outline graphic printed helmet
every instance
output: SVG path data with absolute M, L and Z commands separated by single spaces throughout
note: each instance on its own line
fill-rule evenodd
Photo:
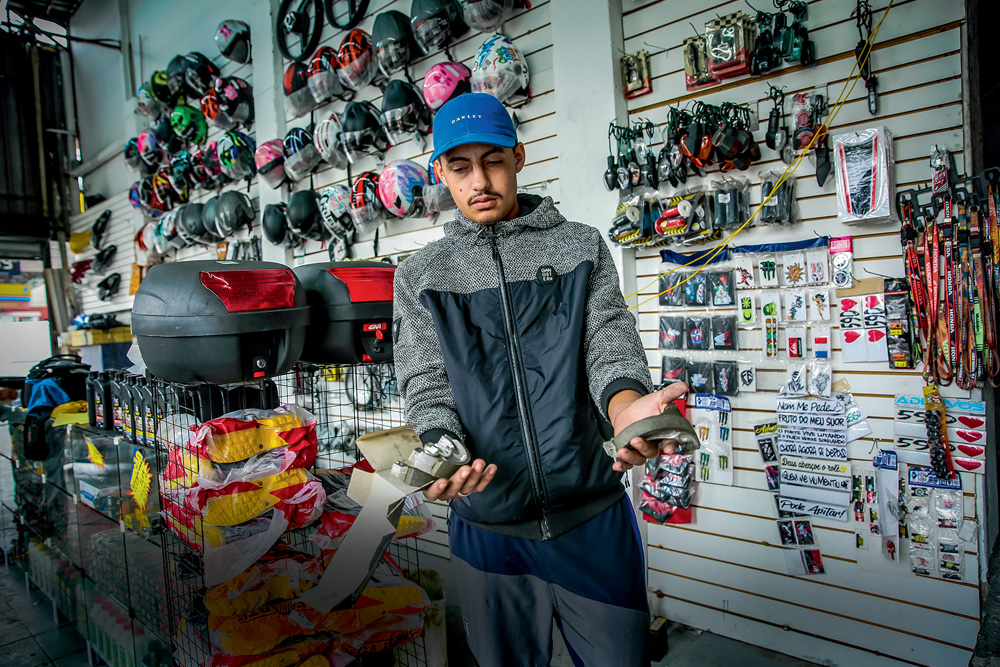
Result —
M 201 99 L 200 105 L 202 113 L 209 125 L 224 130 L 229 130 L 235 128 L 237 124 L 229 115 L 223 112 L 219 103 L 217 92 L 216 88 L 210 88 Z
M 173 208 L 187 199 L 187 189 L 185 186 L 183 194 L 175 190 L 170 180 L 170 170 L 169 166 L 163 166 L 153 176 L 151 182 L 155 196 L 162 204 L 162 210 L 167 211 Z
M 345 87 L 357 91 L 362 89 L 374 80 L 377 70 L 370 36 L 364 30 L 354 29 L 344 37 L 338 51 L 338 74 Z
M 184 93 L 187 64 L 184 55 L 176 54 L 169 62 L 165 71 L 167 84 L 170 94 L 175 101 L 180 99 Z
M 345 184 L 338 184 L 323 189 L 319 194 L 319 204 L 323 222 L 326 228 L 336 237 L 347 243 L 352 243 L 354 239 L 355 229 L 350 213 L 351 190 Z
M 171 159 L 168 175 L 171 185 L 176 192 L 183 194 L 182 200 L 188 199 L 188 191 L 195 186 L 191 158 L 191 154 L 186 151 L 181 151 Z
M 184 85 L 187 95 L 194 99 L 200 99 L 215 82 L 220 75 L 219 68 L 201 52 L 192 51 L 185 56 L 185 66 Z
M 380 125 L 391 145 L 397 145 L 411 138 L 427 128 L 429 124 L 429 113 L 423 101 L 422 96 L 415 86 L 406 81 L 399 79 L 394 79 L 389 82 L 383 94 L 382 109 L 379 119 Z
M 232 19 L 228 19 L 221 22 L 216 29 L 215 38 L 216 44 L 223 56 L 240 64 L 244 64 L 250 60 L 250 30 L 248 25 L 242 21 Z
M 217 142 L 213 141 L 208 143 L 202 153 L 202 166 L 204 171 L 210 179 L 210 183 L 207 187 L 216 187 L 224 185 L 230 181 L 229 177 L 223 172 L 218 153 L 218 146 Z
M 218 78 L 215 83 L 216 96 L 221 112 L 229 116 L 232 120 L 245 126 L 251 125 L 254 120 L 254 106 L 252 86 L 244 79 L 237 77 Z
M 223 173 L 230 179 L 235 180 L 242 178 L 250 178 L 255 172 L 254 160 L 255 144 L 254 140 L 245 134 L 236 130 L 227 132 L 218 142 L 217 147 L 218 160 Z
M 348 162 L 340 141 L 339 135 L 342 130 L 340 119 L 334 111 L 328 111 L 317 123 L 314 130 L 314 144 L 322 159 L 337 169 L 346 169 Z
M 417 55 L 417 49 L 410 25 L 410 19 L 404 14 L 396 10 L 390 10 L 381 13 L 376 17 L 372 32 L 375 57 L 379 69 L 386 78 L 393 73 L 406 67 Z
M 197 109 L 185 104 L 180 104 L 171 112 L 170 121 L 171 128 L 176 135 L 186 142 L 202 145 L 207 137 L 207 125 L 204 115 Z
M 447 61 L 435 65 L 430 68 L 424 78 L 423 85 L 423 94 L 425 103 L 430 109 L 435 111 L 448 101 L 462 94 L 471 92 L 471 78 L 472 74 L 468 67 L 461 63 Z
M 149 128 L 140 132 L 136 140 L 136 146 L 141 160 L 149 165 L 157 164 L 159 160 L 158 148 L 159 148 L 155 132 Z
M 285 178 L 284 154 L 282 141 L 278 139 L 273 139 L 260 144 L 255 151 L 255 163 L 259 176 L 272 188 L 277 188 L 281 185 Z
M 504 103 L 516 94 L 529 94 L 529 74 L 526 62 L 511 42 L 503 35 L 493 35 L 487 39 L 481 47 L 475 59 L 472 71 L 472 91 L 488 93 Z
M 413 0 L 410 12 L 410 20 L 415 40 L 424 54 L 429 54 L 446 46 L 455 38 L 467 32 L 468 27 L 461 18 L 460 11 L 454 0 Z
M 415 162 L 408 160 L 396 160 L 386 165 L 378 179 L 378 188 L 379 198 L 382 204 L 389 213 L 397 217 L 419 217 L 424 214 L 423 191 L 428 182 L 427 174 L 423 168 Z
M 214 180 L 208 173 L 204 164 L 204 151 L 200 149 L 194 151 L 191 155 L 191 169 L 190 180 L 192 187 L 203 188 L 210 188 L 214 186 Z
M 477 31 L 486 33 L 495 32 L 509 17 L 515 8 L 515 0 L 458 0 L 461 8 L 463 17 L 467 24 Z
M 325 46 L 317 50 L 312 59 L 308 71 L 308 77 L 307 81 L 310 92 L 319 105 L 335 97 L 341 96 L 344 92 L 343 86 L 337 73 L 337 51 L 331 47 Z
M 186 143 L 183 139 L 174 132 L 169 115 L 162 118 L 157 124 L 154 130 L 159 148 L 169 153 L 174 153 L 184 148 Z
M 164 105 L 153 97 L 151 93 L 149 83 L 144 83 L 140 85 L 136 94 L 137 100 L 137 110 L 146 117 L 152 120 L 156 120 L 164 113 L 165 109 Z
M 297 182 L 312 172 L 322 159 L 314 144 L 314 138 L 311 132 L 303 128 L 292 128 L 286 135 L 283 142 L 286 175 L 292 182 Z
M 171 108 L 176 102 L 178 98 L 178 93 L 172 92 L 167 80 L 167 72 L 163 70 L 156 70 L 151 76 L 149 82 L 149 92 L 151 97 L 155 102 L 159 103 L 164 110 Z
M 124 157 L 127 167 L 132 171 L 140 171 L 145 163 L 141 155 L 139 150 L 137 138 L 131 138 L 126 143 L 124 149 Z
M 347 158 L 352 163 L 363 157 L 374 150 L 384 152 L 389 147 L 378 119 L 378 113 L 370 102 L 350 102 L 346 108 L 341 119 L 342 130 L 339 136 Z
M 372 171 L 361 173 L 352 185 L 350 214 L 356 229 L 365 232 L 373 231 L 386 220 L 386 211 L 381 202 L 378 195 L 379 185 L 379 176 Z
M 316 108 L 319 104 L 308 86 L 308 67 L 302 62 L 293 62 L 286 68 L 283 79 L 283 86 L 285 94 L 285 107 L 287 113 L 296 118 L 302 116 Z

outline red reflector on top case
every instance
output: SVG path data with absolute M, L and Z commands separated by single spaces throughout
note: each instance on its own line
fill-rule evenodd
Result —
M 265 377 L 266 373 L 265 371 L 258 371 L 253 373 L 253 377 L 257 378 L 261 377 Z
M 347 285 L 352 303 L 382 301 L 393 301 L 393 281 L 395 268 L 390 266 L 383 267 L 338 267 L 329 269 L 330 274 Z
M 260 269 L 256 270 L 207 271 L 200 272 L 200 280 L 204 286 L 218 296 L 230 313 L 294 307 L 295 277 L 290 269 Z

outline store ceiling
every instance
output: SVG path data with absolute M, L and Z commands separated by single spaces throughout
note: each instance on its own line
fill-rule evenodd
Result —
M 22 15 L 49 20 L 64 26 L 68 24 L 70 19 L 81 4 L 83 0 L 8 0 L 7 8 Z

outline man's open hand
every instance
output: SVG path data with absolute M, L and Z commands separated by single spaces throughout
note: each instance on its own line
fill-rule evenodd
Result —
M 661 414 L 674 400 L 687 394 L 689 390 L 686 384 L 680 382 L 672 384 L 661 390 L 642 396 L 634 391 L 622 391 L 612 397 L 607 410 L 616 436 L 633 423 L 645 418 Z M 630 447 L 622 448 L 617 451 L 618 460 L 613 464 L 613 469 L 619 472 L 624 472 L 635 466 L 644 465 L 647 460 L 658 455 L 660 448 L 657 444 L 651 443 L 642 438 L 636 437 L 629 442 Z M 672 454 L 676 449 L 675 444 L 667 443 L 661 448 Z
M 477 459 L 470 465 L 463 466 L 449 478 L 438 480 L 424 490 L 425 498 L 430 501 L 439 500 L 451 500 L 484 490 L 493 478 L 498 467 L 492 464 L 488 465 L 481 459 Z

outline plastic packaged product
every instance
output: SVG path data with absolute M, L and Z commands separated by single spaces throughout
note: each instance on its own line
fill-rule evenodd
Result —
M 833 151 L 837 195 L 838 221 L 845 223 L 872 222 L 895 222 L 895 172 L 892 154 L 892 136 L 886 128 L 882 126 L 833 136 Z
M 286 405 L 273 410 L 237 410 L 202 424 L 191 438 L 191 446 L 199 455 L 218 463 L 233 463 L 245 460 L 266 450 L 289 446 L 309 437 L 315 437 L 316 418 L 298 406 Z
M 708 306 L 708 277 L 706 272 L 697 272 L 687 277 L 687 282 L 682 286 L 684 290 L 684 306 Z
M 711 361 L 691 361 L 688 365 L 688 384 L 691 390 L 696 393 L 713 393 L 714 389 L 714 376 Z
M 689 274 L 685 269 L 675 268 L 671 270 L 664 270 L 660 273 L 658 286 L 659 296 L 659 305 L 665 307 L 681 307 L 684 303 L 684 292 L 686 283 L 681 284 Z
M 741 178 L 727 178 L 723 180 L 713 182 L 713 194 L 714 218 L 716 226 L 723 230 L 732 230 L 740 227 L 750 218 L 749 189 L 748 180 Z M 752 227 L 756 219 L 748 225 Z
M 729 270 L 709 272 L 709 289 L 711 301 L 711 305 L 721 307 L 730 306 L 734 305 L 733 271 Z
M 686 348 L 689 350 L 706 350 L 710 349 L 711 331 L 711 320 L 706 316 L 689 316 L 685 322 L 686 340 Z
M 664 386 L 678 382 L 686 382 L 687 360 L 682 357 L 670 356 L 664 355 L 661 360 L 661 385 Z
M 679 350 L 684 348 L 685 332 L 685 318 L 682 316 L 660 316 L 659 325 L 659 348 L 665 350 Z
M 795 177 L 787 176 L 782 181 L 782 174 L 774 171 L 762 173 L 762 197 L 763 205 L 758 216 L 762 224 L 772 224 L 787 225 L 794 221 L 794 196 Z
M 713 366 L 715 393 L 724 396 L 736 396 L 739 390 L 739 384 L 737 374 L 737 363 L 732 361 L 714 361 Z
M 736 316 L 732 315 L 720 315 L 712 317 L 712 332 L 713 346 L 715 350 L 737 350 L 737 339 Z

